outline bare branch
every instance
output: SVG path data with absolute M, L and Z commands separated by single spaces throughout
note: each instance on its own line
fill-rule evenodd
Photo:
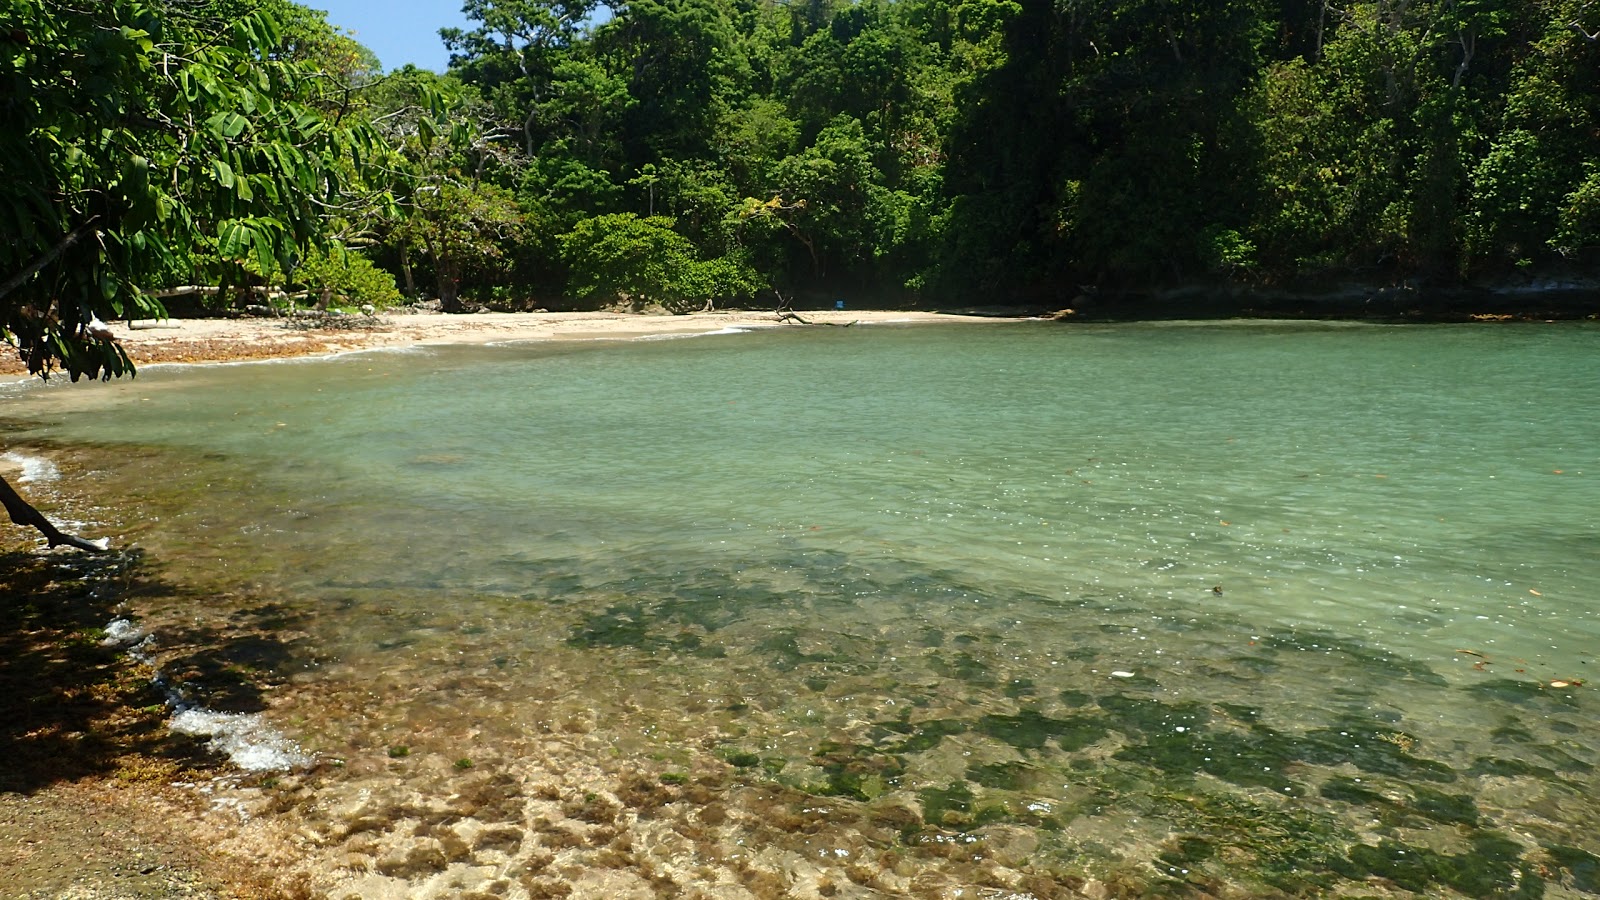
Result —
M 99 552 L 107 549 L 106 543 L 87 540 L 62 532 L 42 514 L 19 495 L 4 478 L 0 476 L 0 505 L 4 506 L 12 522 L 18 525 L 33 527 L 46 537 L 50 548 L 62 545 L 92 552 Z

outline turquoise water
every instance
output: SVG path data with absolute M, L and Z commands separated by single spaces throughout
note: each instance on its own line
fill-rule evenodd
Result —
M 964 887 L 1041 897 L 1072 889 L 1120 893 L 1563 895 L 1600 890 L 1593 669 L 1600 640 L 1600 331 L 1589 325 L 1462 327 L 1247 323 L 1086 326 L 1014 324 L 775 331 L 638 342 L 429 349 L 292 363 L 147 370 L 131 384 L 16 389 L 4 400 L 13 450 L 62 455 L 61 495 L 98 497 L 97 522 L 191 592 L 129 610 L 157 636 L 206 621 L 219 645 L 271 635 L 277 647 L 245 667 L 273 686 L 254 707 L 323 764 L 283 782 L 235 784 L 246 804 L 318 837 L 296 854 L 328 896 L 424 893 L 456 879 L 510 896 L 660 894 L 723 883 L 759 896 L 945 896 Z M 513 798 L 464 812 L 443 800 L 489 789 Z

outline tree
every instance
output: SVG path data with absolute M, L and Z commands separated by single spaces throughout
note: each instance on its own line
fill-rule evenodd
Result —
M 375 123 L 388 139 L 390 151 L 383 161 L 389 187 L 398 202 L 380 228 L 384 243 L 399 256 L 408 294 L 417 291 L 413 265 L 418 256 L 431 268 L 437 295 L 445 312 L 462 312 L 461 284 L 482 284 L 503 275 L 521 239 L 525 217 L 512 191 L 504 185 L 526 161 L 515 152 L 514 133 L 498 127 L 490 110 L 477 97 L 476 91 L 452 78 L 408 67 L 390 76 L 380 88 L 373 112 Z
M 596 30 L 595 43 L 603 60 L 627 79 L 628 93 L 637 101 L 629 106 L 623 127 L 628 160 L 636 164 L 707 155 L 715 124 L 742 66 L 730 21 L 717 0 L 630 0 L 617 6 L 615 19 Z
M 476 86 L 492 107 L 519 121 L 526 155 L 533 156 L 540 142 L 541 106 L 549 96 L 557 68 L 583 33 L 584 22 L 596 6 L 595 0 L 466 0 L 461 11 L 480 25 L 469 32 L 452 27 L 439 32 L 451 54 L 452 71 L 465 83 Z
M 656 303 L 673 312 L 685 312 L 697 307 L 709 309 L 719 300 L 752 295 L 764 287 L 758 276 L 735 255 L 701 259 L 690 241 L 673 230 L 674 220 L 665 216 L 640 217 L 630 212 L 588 218 L 559 239 L 572 273 L 571 290 L 577 296 L 594 301 L 627 300 L 636 303 Z
M 133 364 L 100 321 L 117 317 L 160 317 L 165 310 L 147 289 L 184 268 L 198 246 L 234 268 L 248 257 L 263 270 L 284 267 L 322 238 L 325 209 L 340 196 L 339 161 L 369 156 L 377 144 L 371 130 L 319 107 L 326 79 L 285 52 L 280 22 L 263 6 L 215 0 L 165 4 L 159 0 L 102 0 L 93 4 L 56 0 L 12 3 L 0 29 L 0 196 L 0 223 L 9 239 L 0 245 L 0 334 L 16 348 L 32 374 L 106 379 L 133 373 Z M 51 545 L 95 546 L 62 534 L 0 479 L 0 498 L 14 522 L 39 528 Z
M 504 268 L 510 247 L 516 243 L 524 219 L 510 191 L 482 180 L 443 177 L 418 183 L 407 204 L 407 216 L 394 233 L 394 239 L 422 250 L 432 263 L 438 297 L 444 312 L 464 312 L 461 296 L 463 280 L 476 273 L 481 281 L 483 274 Z

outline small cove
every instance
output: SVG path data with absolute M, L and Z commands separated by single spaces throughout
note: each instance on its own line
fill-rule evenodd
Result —
M 307 771 L 231 780 L 232 808 L 310 835 L 276 857 L 334 896 L 665 895 L 723 885 L 727 896 L 934 896 L 962 885 L 1043 897 L 1097 883 L 1108 892 L 1453 892 L 1466 896 L 1555 896 L 1598 890 L 1594 666 L 1600 592 L 1600 363 L 1593 326 L 1395 326 L 1248 322 L 1094 326 L 885 327 L 719 335 L 672 341 L 431 349 L 285 364 L 150 370 L 129 384 L 16 389 L 4 399 L 11 451 L 56 459 L 62 495 L 95 498 L 96 516 L 186 591 L 127 611 L 156 635 L 165 668 L 196 670 L 195 699 L 221 710 L 258 713 L 321 762 Z M 207 650 L 181 640 L 202 622 L 234 644 Z

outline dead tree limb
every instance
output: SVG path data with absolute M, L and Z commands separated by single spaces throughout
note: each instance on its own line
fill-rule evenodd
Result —
M 823 326 L 842 327 L 849 328 L 861 320 L 853 320 L 846 323 L 813 321 L 805 319 L 791 310 L 778 310 L 777 315 L 777 321 L 781 324 L 790 323 L 811 326 Z
M 0 475 L 0 505 L 3 505 L 13 523 L 22 526 L 35 528 L 47 538 L 49 548 L 64 545 L 92 552 L 98 552 L 108 549 L 103 544 L 64 533 L 17 493 L 4 477 Z
M 774 311 L 778 324 L 797 324 L 811 326 L 819 325 L 839 327 L 849 327 L 859 322 L 859 320 L 853 320 L 847 323 L 827 322 L 818 322 L 805 319 L 793 311 L 789 300 L 783 297 L 780 292 L 775 291 L 780 302 Z

